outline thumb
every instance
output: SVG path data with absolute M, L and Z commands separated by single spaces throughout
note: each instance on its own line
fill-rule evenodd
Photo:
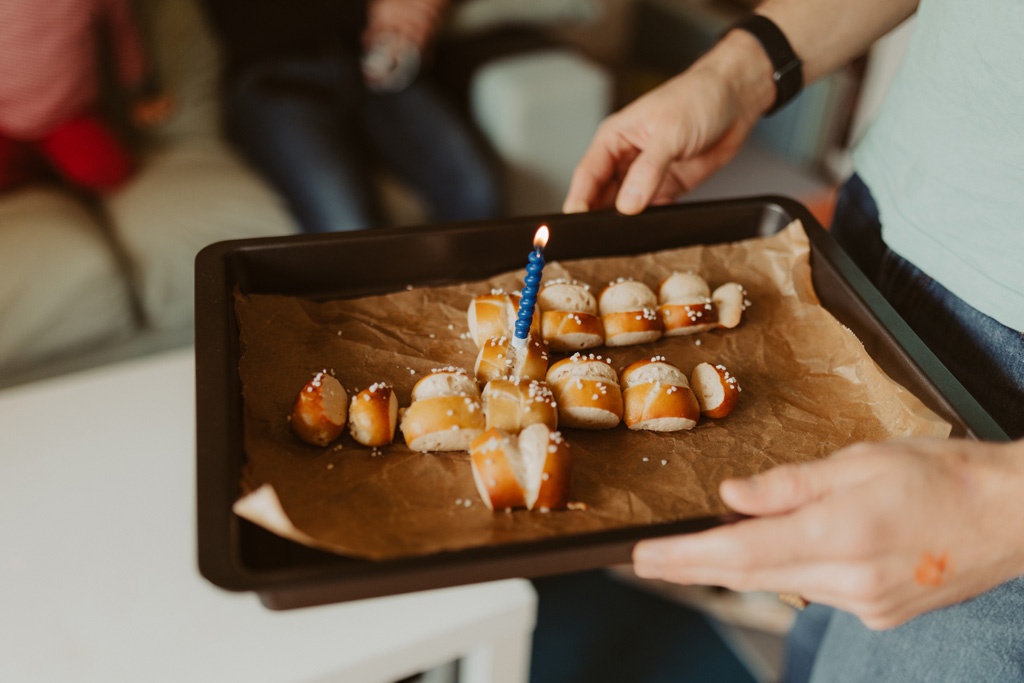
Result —
M 740 513 L 757 516 L 781 514 L 789 512 L 826 496 L 836 489 L 857 482 L 865 476 L 857 460 L 830 458 L 813 462 L 794 465 L 784 465 L 747 479 L 732 479 L 721 482 L 720 495 L 727 505 Z
M 638 155 L 631 165 L 624 178 L 616 200 L 616 209 L 624 214 L 633 215 L 639 213 L 648 206 L 661 184 L 671 159 L 668 153 L 659 147 L 645 149 Z

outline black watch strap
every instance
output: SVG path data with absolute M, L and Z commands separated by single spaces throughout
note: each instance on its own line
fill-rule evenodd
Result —
M 759 41 L 769 58 L 774 68 L 773 78 L 776 89 L 776 100 L 766 114 L 772 114 L 796 96 L 803 87 L 803 65 L 801 60 L 795 53 L 786 37 L 775 23 L 763 15 L 754 14 L 736 24 L 731 28 L 747 31 Z

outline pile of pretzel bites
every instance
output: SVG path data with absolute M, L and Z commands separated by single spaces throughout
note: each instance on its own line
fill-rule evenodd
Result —
M 296 436 L 313 445 L 328 446 L 347 429 L 356 442 L 374 449 L 391 445 L 398 427 L 409 449 L 424 452 L 469 451 L 475 483 L 484 503 L 492 510 L 526 509 L 545 511 L 567 508 L 573 463 L 569 444 L 558 429 L 611 429 L 624 422 L 628 429 L 667 432 L 693 429 L 701 417 L 724 418 L 735 408 L 741 389 L 736 379 L 722 364 L 700 363 L 688 375 L 660 355 L 638 360 L 617 372 L 609 359 L 596 354 L 594 349 L 645 344 L 661 338 L 737 327 L 748 304 L 743 286 L 730 282 L 711 290 L 704 278 L 692 272 L 675 272 L 661 283 L 657 294 L 643 282 L 624 278 L 609 283 L 595 300 L 588 285 L 562 279 L 550 281 L 540 291 L 529 340 L 521 350 L 511 342 L 520 296 L 497 291 L 473 298 L 467 313 L 469 334 L 479 349 L 472 375 L 466 369 L 452 366 L 434 369 L 413 386 L 410 405 L 400 409 L 393 387 L 384 381 L 373 384 L 351 397 L 338 379 L 326 371 L 318 372 L 297 394 L 289 420 Z M 549 364 L 552 352 L 563 354 L 561 359 Z

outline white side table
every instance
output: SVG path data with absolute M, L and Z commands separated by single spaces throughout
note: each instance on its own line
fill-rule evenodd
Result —
M 254 594 L 228 594 L 199 576 L 195 559 L 194 364 L 191 350 L 170 353 L 0 392 L 0 680 L 91 683 L 213 681 L 386 683 L 458 658 L 462 683 L 526 683 L 536 597 L 528 581 L 512 580 L 277 613 L 263 608 Z

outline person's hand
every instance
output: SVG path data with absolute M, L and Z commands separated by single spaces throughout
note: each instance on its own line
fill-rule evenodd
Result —
M 737 590 L 764 590 L 788 592 L 853 613 L 870 629 L 892 628 L 922 613 L 970 598 L 1024 572 L 1024 442 L 997 444 L 959 440 L 911 439 L 878 444 L 860 444 L 839 451 L 830 458 L 798 466 L 782 466 L 750 479 L 724 481 L 720 492 L 725 503 L 740 513 L 758 517 L 693 535 L 643 541 L 636 546 L 633 557 L 637 575 L 685 584 L 717 585 Z
M 650 204 L 669 203 L 682 193 L 695 187 L 734 157 L 761 114 L 775 101 L 771 64 L 760 45 L 748 33 L 734 31 L 687 71 L 640 98 L 604 121 L 574 172 L 562 210 L 573 213 L 615 206 L 623 214 L 637 214 Z
M 134 103 L 131 110 L 131 120 L 134 125 L 142 129 L 152 129 L 162 124 L 169 118 L 175 107 L 173 97 L 163 94 L 151 97 L 143 98 Z
M 448 0 L 371 0 L 368 9 L 367 27 L 363 35 L 364 46 L 368 48 L 383 34 L 396 35 L 412 43 L 419 51 L 423 50 L 439 28 Z

